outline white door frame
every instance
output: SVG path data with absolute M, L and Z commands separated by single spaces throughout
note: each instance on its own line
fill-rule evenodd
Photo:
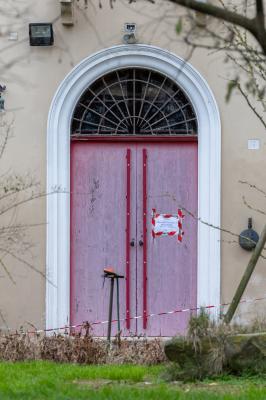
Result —
M 112 47 L 101 51 L 88 57 L 76 66 L 64 79 L 56 92 L 49 111 L 47 138 L 47 202 L 47 265 L 46 296 L 46 328 L 54 328 L 68 325 L 70 321 L 70 192 L 70 129 L 72 116 L 75 106 L 84 90 L 99 77 L 118 68 L 131 67 L 140 67 L 153 69 L 166 75 L 180 86 L 188 96 L 196 112 L 198 123 L 198 211 L 199 222 L 198 227 L 197 296 L 197 306 L 208 305 L 218 305 L 220 301 L 220 231 L 210 226 L 220 226 L 221 141 L 221 128 L 218 108 L 212 92 L 204 79 L 191 65 L 175 55 L 165 50 L 150 45 L 122 45 Z

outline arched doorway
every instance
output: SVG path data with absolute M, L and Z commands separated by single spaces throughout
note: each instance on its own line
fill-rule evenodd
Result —
M 155 179 L 156 172 L 165 170 L 165 165 L 159 165 L 161 160 L 166 160 L 168 166 L 172 165 L 174 170 L 179 170 L 185 181 L 188 181 L 187 169 L 174 164 L 178 159 L 182 159 L 181 153 L 187 153 L 184 159 L 196 160 L 196 128 L 199 140 L 198 183 L 198 217 L 207 223 L 219 225 L 220 215 L 220 126 L 218 110 L 210 90 L 200 75 L 188 64 L 166 51 L 150 46 L 139 45 L 137 46 L 119 46 L 105 50 L 90 57 L 77 66 L 62 83 L 56 94 L 50 110 L 48 125 L 48 190 L 60 189 L 58 194 L 48 197 L 47 264 L 48 279 L 55 284 L 47 283 L 47 327 L 68 324 L 70 320 L 70 302 L 72 309 L 72 322 L 83 322 L 73 318 L 73 305 L 70 300 L 70 244 L 74 242 L 70 236 L 70 191 L 70 132 L 79 136 L 72 147 L 80 150 L 74 150 L 81 158 L 85 148 L 92 162 L 88 169 L 92 169 L 104 160 L 108 160 L 107 154 L 115 154 L 117 159 L 113 164 L 109 161 L 103 169 L 110 172 L 113 177 L 117 170 L 126 174 L 125 154 L 131 154 L 131 181 L 138 187 L 143 186 L 144 154 L 148 154 L 147 171 L 153 171 L 147 182 L 162 182 L 162 179 Z M 194 265 L 196 269 L 194 291 L 188 293 L 189 300 L 184 304 L 218 304 L 220 293 L 220 256 L 219 231 L 212 231 L 209 225 L 198 223 L 198 246 L 194 243 Z M 139 228 L 143 223 L 136 210 L 142 205 L 143 192 L 130 188 L 134 193 L 132 201 L 135 214 L 132 218 L 136 227 L 134 240 L 136 244 L 140 242 L 143 229 Z M 137 282 L 140 274 L 137 272 L 132 282 L 135 292 L 135 298 L 130 298 L 131 316 L 138 314 L 138 297 L 144 300 L 142 284 Z M 169 190 L 158 195 L 158 187 L 153 193 L 147 193 L 147 199 L 158 196 L 167 202 L 158 204 L 161 212 L 167 212 L 166 208 L 171 207 L 167 201 L 173 195 Z M 141 254 L 142 249 L 139 243 L 136 251 L 132 253 L 130 263 L 137 266 L 135 270 L 139 271 L 137 259 L 142 259 L 139 265 L 145 263 Z M 144 330 L 150 335 L 172 335 L 174 330 L 162 332 L 162 327 L 150 326 L 150 331 Z M 154 93 L 147 102 L 142 99 L 149 98 L 147 92 L 154 90 L 158 93 L 158 104 L 153 103 Z M 100 136 L 105 138 L 105 143 L 93 161 Z M 124 101 L 125 90 L 119 90 L 119 85 L 125 85 L 128 92 L 133 94 Z M 125 186 L 117 190 L 112 189 L 112 193 L 120 193 L 120 198 L 125 197 Z M 92 119 L 92 104 L 98 101 L 98 110 Z M 172 304 L 161 304 L 157 301 L 158 313 Z M 157 277 L 157 294 L 161 291 L 159 283 L 163 280 L 159 273 Z M 164 174 L 168 185 L 178 180 Z M 82 135 L 92 136 L 88 142 L 80 141 Z M 147 258 L 153 257 L 153 264 L 158 272 L 160 267 L 155 265 L 158 254 Z M 174 262 L 179 255 L 166 251 Z M 151 303 L 156 291 L 149 286 Z M 182 102 L 175 100 L 178 90 L 182 98 Z M 156 241 L 156 249 L 167 242 L 160 241 Z M 148 199 L 146 206 L 148 214 L 152 205 Z M 86 163 L 80 168 L 84 171 L 76 176 L 82 176 L 86 168 Z M 126 176 L 121 174 L 120 181 L 126 182 Z M 86 98 L 85 108 L 79 104 L 84 101 L 83 94 Z M 111 209 L 118 205 L 114 197 Z M 125 233 L 125 228 L 121 224 L 119 232 Z M 94 184 L 96 192 L 98 184 L 96 178 Z M 105 265 L 113 262 L 105 258 Z M 140 302 L 140 308 L 144 312 L 144 304 Z M 108 210 L 108 205 L 103 203 L 103 209 Z M 180 142 L 182 136 L 186 136 L 186 141 Z M 89 184 L 84 193 L 92 189 Z M 101 106 L 104 107 L 103 115 L 99 110 Z M 106 184 L 111 181 L 110 176 L 106 180 Z M 176 193 L 180 189 L 172 187 Z M 148 248 L 152 248 L 152 244 L 148 242 Z M 177 119 L 178 109 L 181 114 Z M 117 100 L 114 95 L 122 98 Z M 190 190 L 185 188 L 184 193 Z

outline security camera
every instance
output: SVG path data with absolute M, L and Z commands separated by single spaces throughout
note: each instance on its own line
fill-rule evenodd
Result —
M 137 43 L 137 40 L 135 35 L 136 31 L 136 24 L 134 23 L 125 23 L 124 26 L 124 30 L 126 34 L 123 37 L 123 39 L 124 43 L 129 44 L 133 44 Z
M 135 34 L 136 32 L 136 23 L 125 23 L 124 25 L 124 29 L 125 33 L 130 34 Z

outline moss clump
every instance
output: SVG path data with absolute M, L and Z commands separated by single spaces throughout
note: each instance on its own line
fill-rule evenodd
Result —
M 266 373 L 266 332 L 256 333 L 242 334 L 236 333 L 236 328 L 223 324 L 215 324 L 202 309 L 198 316 L 194 316 L 190 319 L 188 333 L 187 337 L 176 337 L 165 343 L 165 353 L 168 359 L 174 363 L 171 367 L 169 374 L 176 380 L 187 380 L 202 379 L 206 377 L 216 376 L 222 373 L 230 373 L 241 374 L 248 371 L 250 373 Z
M 241 334 L 228 336 L 226 342 L 225 350 L 227 361 L 231 371 L 235 373 L 240 373 L 246 371 L 253 373 L 266 373 L 266 333 L 253 333 L 251 334 Z

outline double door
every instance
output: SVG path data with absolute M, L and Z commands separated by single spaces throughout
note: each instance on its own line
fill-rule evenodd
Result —
M 109 281 L 103 286 L 103 268 L 111 267 L 126 278 L 120 281 L 120 311 L 122 335 L 143 334 L 149 336 L 171 336 L 185 331 L 189 316 L 189 312 L 158 315 L 157 314 L 179 309 L 196 307 L 197 254 L 197 142 L 159 143 L 144 143 L 72 142 L 71 147 L 71 324 L 78 324 L 84 321 L 93 322 L 107 321 L 108 315 L 109 291 Z M 152 238 L 152 209 L 160 213 L 175 214 L 181 206 L 190 212 L 185 211 L 183 243 L 178 243 L 176 236 Z M 94 336 L 106 336 L 107 324 L 94 324 L 93 331 Z M 117 331 L 117 326 L 114 322 L 112 329 L 114 335 Z M 116 302 L 114 301 L 113 316 L 116 317 Z

